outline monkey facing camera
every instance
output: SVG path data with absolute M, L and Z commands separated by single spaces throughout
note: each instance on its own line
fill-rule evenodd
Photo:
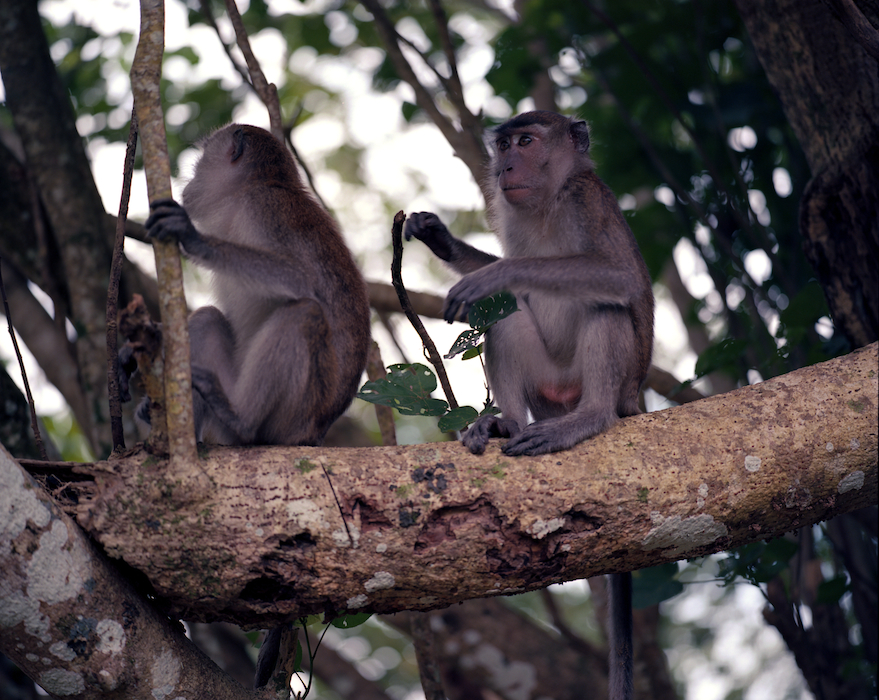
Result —
M 365 366 L 370 334 L 368 298 L 365 283 L 333 219 L 304 187 L 291 154 L 269 132 L 254 126 L 232 124 L 211 134 L 200 143 L 202 152 L 193 177 L 183 191 L 183 206 L 170 199 L 151 202 L 151 215 L 145 223 L 150 238 L 178 243 L 186 258 L 211 271 L 216 305 L 199 308 L 189 319 L 195 426 L 197 441 L 228 445 L 272 444 L 285 445 L 320 445 L 328 428 L 352 402 Z
M 502 449 L 508 455 L 535 455 L 564 450 L 609 428 L 621 417 L 639 414 L 638 395 L 649 368 L 652 350 L 654 301 L 648 271 L 633 235 L 610 189 L 594 174 L 587 124 L 550 112 L 523 113 L 488 133 L 487 144 L 491 157 L 486 176 L 493 185 L 488 208 L 489 221 L 502 243 L 504 258 L 488 255 L 453 237 L 436 215 L 422 212 L 411 215 L 405 229 L 406 239 L 417 238 L 464 277 L 448 291 L 444 308 L 445 321 L 465 320 L 472 303 L 504 290 L 515 294 L 520 312 L 494 325 L 486 335 L 486 371 L 500 416 L 481 416 L 463 436 L 462 441 L 474 454 L 482 454 L 490 437 L 510 437 Z
M 487 144 L 491 157 L 486 176 L 492 184 L 487 218 L 502 242 L 504 258 L 488 255 L 453 237 L 435 213 L 415 213 L 406 221 L 405 238 L 418 238 L 463 277 L 448 291 L 443 310 L 445 321 L 465 320 L 472 303 L 503 290 L 515 294 L 519 310 L 487 330 L 485 355 L 488 380 L 501 416 L 480 416 L 461 439 L 473 454 L 483 454 L 490 437 L 510 437 L 502 449 L 507 455 L 538 455 L 568 449 L 612 426 L 619 418 L 640 413 L 638 395 L 649 368 L 652 353 L 654 301 L 648 270 L 632 233 L 610 189 L 596 175 L 588 153 L 590 142 L 587 123 L 542 110 L 519 115 L 488 133 Z M 630 700 L 633 692 L 632 578 L 630 573 L 608 575 L 609 689 L 610 700 Z

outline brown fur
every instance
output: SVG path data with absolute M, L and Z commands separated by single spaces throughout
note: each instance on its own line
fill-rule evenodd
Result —
M 183 195 L 185 210 L 171 200 L 156 202 L 147 226 L 151 236 L 179 241 L 187 258 L 212 271 L 217 306 L 202 307 L 191 316 L 190 325 L 197 439 L 223 444 L 319 445 L 331 423 L 342 414 L 354 397 L 365 365 L 370 333 L 366 285 L 334 221 L 304 187 L 291 154 L 267 131 L 251 126 L 232 124 L 210 135 L 202 143 L 203 154 Z

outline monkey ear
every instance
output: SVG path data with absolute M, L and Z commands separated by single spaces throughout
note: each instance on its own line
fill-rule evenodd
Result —
M 590 144 L 589 130 L 588 125 L 585 121 L 575 121 L 570 123 L 569 133 L 577 152 L 582 154 L 588 152 Z
M 231 162 L 235 162 L 243 155 L 245 148 L 245 131 L 243 127 L 235 129 L 232 136 L 233 149 L 232 151 Z

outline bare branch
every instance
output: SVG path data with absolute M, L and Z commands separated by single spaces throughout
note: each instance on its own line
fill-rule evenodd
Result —
M 374 405 L 377 419 L 382 439 L 382 445 L 387 446 L 396 445 L 397 442 L 392 408 L 375 403 Z M 384 378 L 386 374 L 385 367 L 378 344 L 373 341 L 369 353 L 367 363 L 367 376 L 370 381 L 375 381 Z
M 719 551 L 770 538 L 877 502 L 877 343 L 849 355 L 702 401 L 627 419 L 567 452 L 510 460 L 493 440 L 483 456 L 472 455 L 458 443 L 368 448 L 264 447 L 212 449 L 201 458 L 216 487 L 197 501 L 179 506 L 175 493 L 183 488 L 170 479 L 165 460 L 146 460 L 143 452 L 55 475 L 77 499 L 65 505 L 107 552 L 146 574 L 171 613 L 191 620 L 220 619 L 260 627 L 334 607 L 338 612 L 421 610 L 445 607 L 465 599 L 533 590 L 558 582 L 635 569 Z M 333 485 L 355 546 L 350 546 L 337 503 L 318 464 L 333 472 Z
M 164 427 L 159 420 L 153 419 L 150 443 L 157 452 L 169 450 L 178 466 L 197 464 L 193 411 L 187 315 L 178 245 L 174 243 L 153 241 L 156 262 L 165 348 L 164 355 L 164 404 L 167 423 Z M 162 0 L 142 0 L 140 36 L 131 70 L 131 79 L 142 146 L 149 201 L 171 197 L 170 168 L 159 89 L 164 42 L 164 5 Z M 159 397 L 149 397 L 155 402 Z
M 119 362 L 117 345 L 118 337 L 118 306 L 119 284 L 123 268 L 125 228 L 127 217 L 137 138 L 137 125 L 136 114 L 133 110 L 123 169 L 123 179 L 119 210 L 117 220 L 114 246 L 107 297 L 107 364 L 109 403 L 113 447 L 114 451 L 125 447 L 122 419 L 122 410 L 119 383 Z
M 3 260 L 0 256 L 0 295 L 2 299 L 4 310 L 7 320 L 8 329 L 19 366 L 25 390 L 26 397 L 30 412 L 31 418 L 31 426 L 36 444 L 43 459 L 48 459 L 45 447 L 43 443 L 37 419 L 33 397 L 31 393 L 29 384 L 22 357 L 19 349 L 13 326 L 11 313 L 2 276 L 2 270 Z
M 399 43 L 409 43 L 399 35 L 381 4 L 376 0 L 364 0 L 363 4 L 375 19 L 378 31 L 390 59 L 399 77 L 414 89 L 417 105 L 427 114 L 443 134 L 458 156 L 468 166 L 476 182 L 482 187 L 485 150 L 481 138 L 481 130 L 478 117 L 472 114 L 467 108 L 462 95 L 458 95 L 453 91 L 448 93 L 449 100 L 455 105 L 463 130 L 457 129 L 450 118 L 441 112 L 431 91 L 419 81 L 412 67 L 403 53 Z M 435 69 L 428 63 L 431 70 Z
M 284 143 L 284 136 L 276 85 L 268 83 L 260 66 L 252 51 L 246 31 L 236 4 L 234 0 L 226 0 L 227 11 L 234 27 L 238 45 L 245 58 L 251 78 L 251 83 L 260 98 L 268 110 L 270 123 L 270 131 L 280 143 Z
M 419 317 L 413 310 L 408 298 L 407 292 L 403 284 L 401 271 L 403 250 L 402 241 L 402 231 L 406 216 L 401 210 L 395 215 L 392 229 L 393 257 L 391 269 L 393 284 L 399 298 L 400 304 L 407 317 L 419 335 L 428 357 L 435 370 L 446 397 L 447 402 L 452 409 L 459 408 L 451 387 L 442 359 Z

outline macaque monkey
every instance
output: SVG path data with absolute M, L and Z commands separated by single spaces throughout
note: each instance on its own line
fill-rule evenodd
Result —
M 217 306 L 205 306 L 192 313 L 189 323 L 195 425 L 197 441 L 228 445 L 274 444 L 283 445 L 320 445 L 328 428 L 352 402 L 365 366 L 370 335 L 369 307 L 364 281 L 332 217 L 313 198 L 302 183 L 293 157 L 269 132 L 253 126 L 232 124 L 204 138 L 195 174 L 183 191 L 183 207 L 169 199 L 152 202 L 146 226 L 150 237 L 178 243 L 187 258 L 211 271 Z
M 521 114 L 491 131 L 487 140 L 491 156 L 487 174 L 493 190 L 488 205 L 489 221 L 501 240 L 505 257 L 495 258 L 456 239 L 433 213 L 412 214 L 405 229 L 406 239 L 417 238 L 464 277 L 449 290 L 444 307 L 445 321 L 465 320 L 472 303 L 504 290 L 515 294 L 519 311 L 493 326 L 486 335 L 486 368 L 490 387 L 502 415 L 479 417 L 461 439 L 473 454 L 483 454 L 490 437 L 510 437 L 502 449 L 507 455 L 538 455 L 567 449 L 609 428 L 621 417 L 639 414 L 638 394 L 651 362 L 654 301 L 648 271 L 632 233 L 610 189 L 596 175 L 588 153 L 590 142 L 587 124 L 545 110 Z M 631 696 L 631 574 L 609 576 L 611 646 L 611 697 L 616 700 Z

